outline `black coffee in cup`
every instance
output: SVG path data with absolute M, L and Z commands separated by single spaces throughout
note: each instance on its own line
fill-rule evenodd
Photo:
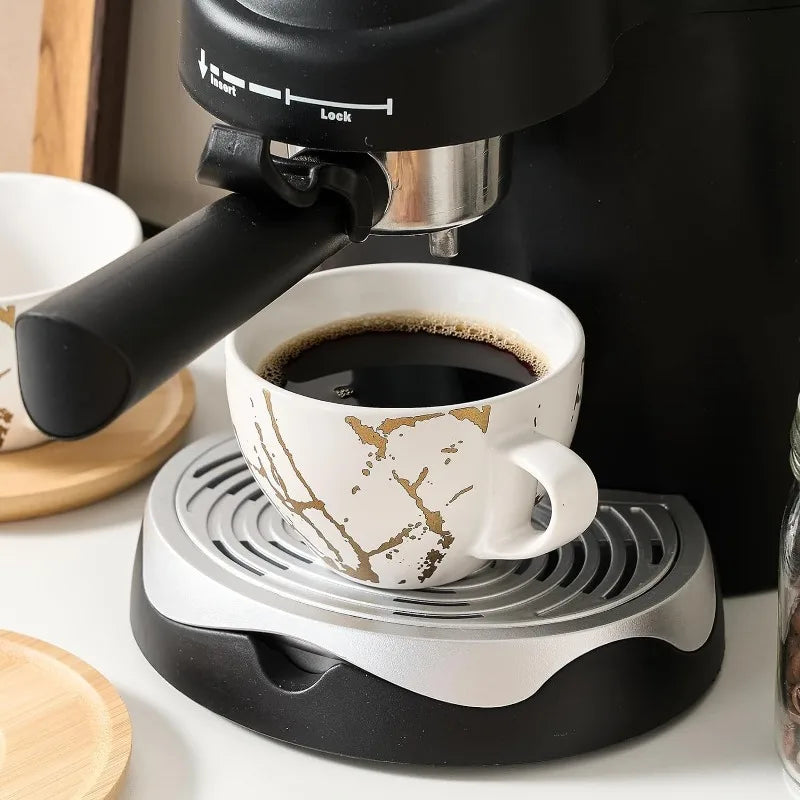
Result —
M 512 333 L 494 329 L 482 323 L 418 313 L 396 313 L 355 318 L 334 323 L 303 334 L 286 343 L 266 358 L 259 371 L 265 379 L 294 393 L 320 400 L 355 406 L 412 408 L 476 402 L 509 392 L 535 382 L 547 372 L 546 363 L 540 354 Z

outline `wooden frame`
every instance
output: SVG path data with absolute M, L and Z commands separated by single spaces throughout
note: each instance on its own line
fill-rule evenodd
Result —
M 33 148 L 33 170 L 89 182 L 115 191 L 118 177 L 131 9 L 131 0 L 44 0 L 40 50 L 37 104 Z

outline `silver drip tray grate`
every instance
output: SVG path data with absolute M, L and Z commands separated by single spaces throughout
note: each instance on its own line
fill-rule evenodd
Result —
M 659 503 L 604 502 L 592 527 L 569 545 L 533 560 L 491 563 L 466 579 L 445 587 L 398 592 L 355 584 L 322 565 L 260 492 L 234 441 L 226 441 L 206 451 L 185 468 L 174 490 L 174 503 L 185 534 L 202 555 L 252 585 L 304 604 L 364 618 L 414 624 L 447 625 L 455 621 L 464 626 L 525 626 L 567 620 L 596 613 L 624 603 L 647 591 L 667 574 L 680 554 L 676 525 L 666 505 Z
M 268 634 L 308 653 L 339 659 L 420 694 L 453 703 L 486 707 L 512 704 L 530 696 L 562 667 L 589 651 L 617 641 L 641 637 L 665 641 L 683 652 L 693 652 L 707 640 L 715 619 L 714 569 L 701 523 L 683 498 L 627 493 L 601 493 L 601 508 L 590 529 L 560 550 L 532 560 L 490 563 L 469 577 L 448 586 L 399 592 L 354 583 L 322 565 L 260 492 L 234 440 L 216 439 L 199 441 L 174 457 L 157 476 L 149 497 L 143 527 L 142 572 L 144 590 L 152 606 L 167 620 L 196 628 Z

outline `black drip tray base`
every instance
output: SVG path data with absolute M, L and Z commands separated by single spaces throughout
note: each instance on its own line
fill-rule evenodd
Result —
M 719 592 L 715 621 L 709 638 L 699 649 L 686 653 L 659 639 L 643 637 L 613 642 L 587 653 L 560 670 L 527 700 L 501 708 L 472 708 L 434 700 L 399 687 L 347 663 L 336 663 L 319 673 L 304 671 L 290 659 L 272 636 L 188 626 L 166 618 L 152 606 L 143 588 L 141 542 L 134 566 L 130 620 L 137 643 L 154 668 L 179 691 L 210 710 L 252 730 L 278 740 L 327 753 L 384 762 L 464 766 L 529 763 L 570 756 L 614 744 L 656 728 L 692 706 L 712 684 L 719 671 L 724 653 L 724 623 Z

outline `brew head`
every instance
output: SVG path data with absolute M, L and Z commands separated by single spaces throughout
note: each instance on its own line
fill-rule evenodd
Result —
M 371 154 L 384 170 L 389 188 L 389 202 L 384 215 L 373 227 L 372 233 L 402 235 L 429 234 L 431 255 L 446 258 L 454 257 L 458 251 L 458 228 L 478 219 L 494 207 L 506 193 L 510 180 L 511 136 L 499 136 L 472 142 L 429 149 L 385 152 Z M 302 148 L 289 146 L 289 155 L 301 153 Z
M 485 215 L 503 196 L 509 183 L 510 134 L 558 114 L 582 101 L 602 85 L 611 69 L 613 41 L 621 31 L 609 29 L 606 4 L 546 3 L 523 0 L 389 0 L 370 4 L 360 0 L 183 0 L 180 74 L 190 96 L 220 121 L 273 142 L 292 143 L 290 155 L 304 148 L 319 152 L 369 152 L 383 168 L 391 195 L 387 210 L 372 230 L 378 234 L 429 234 L 434 255 L 454 255 L 457 250 L 457 228 Z M 623 28 L 638 21 L 632 12 L 618 23 Z

